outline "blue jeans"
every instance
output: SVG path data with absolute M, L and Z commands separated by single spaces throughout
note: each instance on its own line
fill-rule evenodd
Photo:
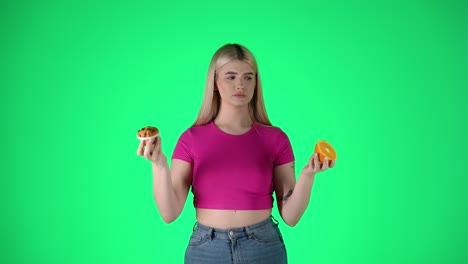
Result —
M 192 233 L 185 255 L 185 264 L 209 264 L 213 263 L 240 264 L 248 264 L 252 263 L 259 264 L 282 264 L 287 263 L 287 258 L 285 245 L 276 220 L 274 223 L 270 217 L 262 222 L 252 225 L 239 228 L 229 229 L 218 229 L 198 224 Z

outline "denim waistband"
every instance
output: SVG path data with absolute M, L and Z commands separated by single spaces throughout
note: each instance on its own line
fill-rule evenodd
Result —
M 258 223 L 251 225 L 237 228 L 227 229 L 223 229 L 215 228 L 203 225 L 196 222 L 193 228 L 194 231 L 200 231 L 207 234 L 212 237 L 227 238 L 238 238 L 248 236 L 254 232 L 267 228 L 278 225 L 278 221 L 272 216 L 271 216 L 266 219 Z

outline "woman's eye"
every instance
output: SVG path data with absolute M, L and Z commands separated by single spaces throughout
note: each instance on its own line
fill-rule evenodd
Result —
M 233 76 L 228 76 L 227 78 L 228 80 L 232 80 L 236 78 Z
M 244 78 L 247 80 L 252 80 L 252 77 L 248 76 Z

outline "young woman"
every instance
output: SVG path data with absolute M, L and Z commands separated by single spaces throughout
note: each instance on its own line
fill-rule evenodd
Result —
M 194 195 L 197 222 L 185 254 L 185 263 L 287 263 L 286 249 L 276 220 L 271 216 L 273 204 L 273 192 L 275 192 L 278 210 L 284 222 L 290 226 L 295 226 L 303 214 L 308 204 L 315 175 L 329 168 L 327 159 L 321 165 L 316 154 L 311 156 L 296 182 L 294 172 L 294 156 L 288 137 L 280 128 L 272 126 L 266 114 L 257 63 L 251 52 L 240 44 L 227 44 L 220 48 L 214 55 L 210 63 L 202 106 L 196 122 L 180 136 L 172 157 L 172 165 L 169 169 L 166 157 L 161 150 L 161 137 L 139 145 L 137 153 L 152 162 L 154 185 L 154 194 L 158 209 L 165 222 L 170 223 L 179 216 L 184 206 L 190 186 Z M 330 167 L 335 166 L 332 160 Z

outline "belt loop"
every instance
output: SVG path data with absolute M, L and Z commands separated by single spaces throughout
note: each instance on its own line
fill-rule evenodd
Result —
M 279 222 L 272 214 L 271 217 L 275 225 L 278 226 L 279 224 Z
M 210 240 L 213 240 L 214 236 L 214 229 L 212 228 L 210 228 L 209 237 L 210 235 Z
M 253 239 L 254 232 L 250 228 L 246 227 L 245 230 L 246 234 L 248 235 L 248 239 L 250 240 Z
M 192 229 L 194 232 L 197 226 L 198 222 L 196 221 L 193 226 L 193 229 Z

